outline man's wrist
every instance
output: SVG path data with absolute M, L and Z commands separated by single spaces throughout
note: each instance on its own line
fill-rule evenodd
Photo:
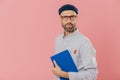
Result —
M 67 72 L 61 71 L 60 77 L 69 78 L 69 73 Z

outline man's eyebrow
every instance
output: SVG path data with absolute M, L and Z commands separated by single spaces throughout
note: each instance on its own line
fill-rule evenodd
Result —
M 76 15 L 68 15 L 71 16 L 78 16 Z M 60 15 L 63 16 L 69 16 L 67 15 Z

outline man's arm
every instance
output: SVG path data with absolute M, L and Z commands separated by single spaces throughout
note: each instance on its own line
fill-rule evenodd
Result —
M 96 52 L 93 46 L 89 40 L 86 40 L 81 47 L 80 50 L 79 54 L 80 54 L 81 63 L 79 64 L 82 64 L 83 68 L 82 66 L 83 69 L 81 70 L 80 68 L 79 72 L 69 72 L 69 80 L 96 80 L 97 74 L 98 73 L 97 69 L 96 56 Z

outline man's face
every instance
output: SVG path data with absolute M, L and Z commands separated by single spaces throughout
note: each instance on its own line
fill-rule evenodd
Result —
M 60 15 L 62 27 L 63 27 L 65 31 L 70 33 L 74 32 L 74 31 L 76 28 L 77 15 L 74 11 L 70 10 L 65 10 L 67 11 L 63 11 Z

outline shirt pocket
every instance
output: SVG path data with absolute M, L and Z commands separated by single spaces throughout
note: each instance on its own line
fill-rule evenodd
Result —
M 80 56 L 79 52 L 79 48 L 70 48 L 69 51 L 71 55 L 71 57 L 72 57 L 75 64 L 78 65 L 78 61 Z

